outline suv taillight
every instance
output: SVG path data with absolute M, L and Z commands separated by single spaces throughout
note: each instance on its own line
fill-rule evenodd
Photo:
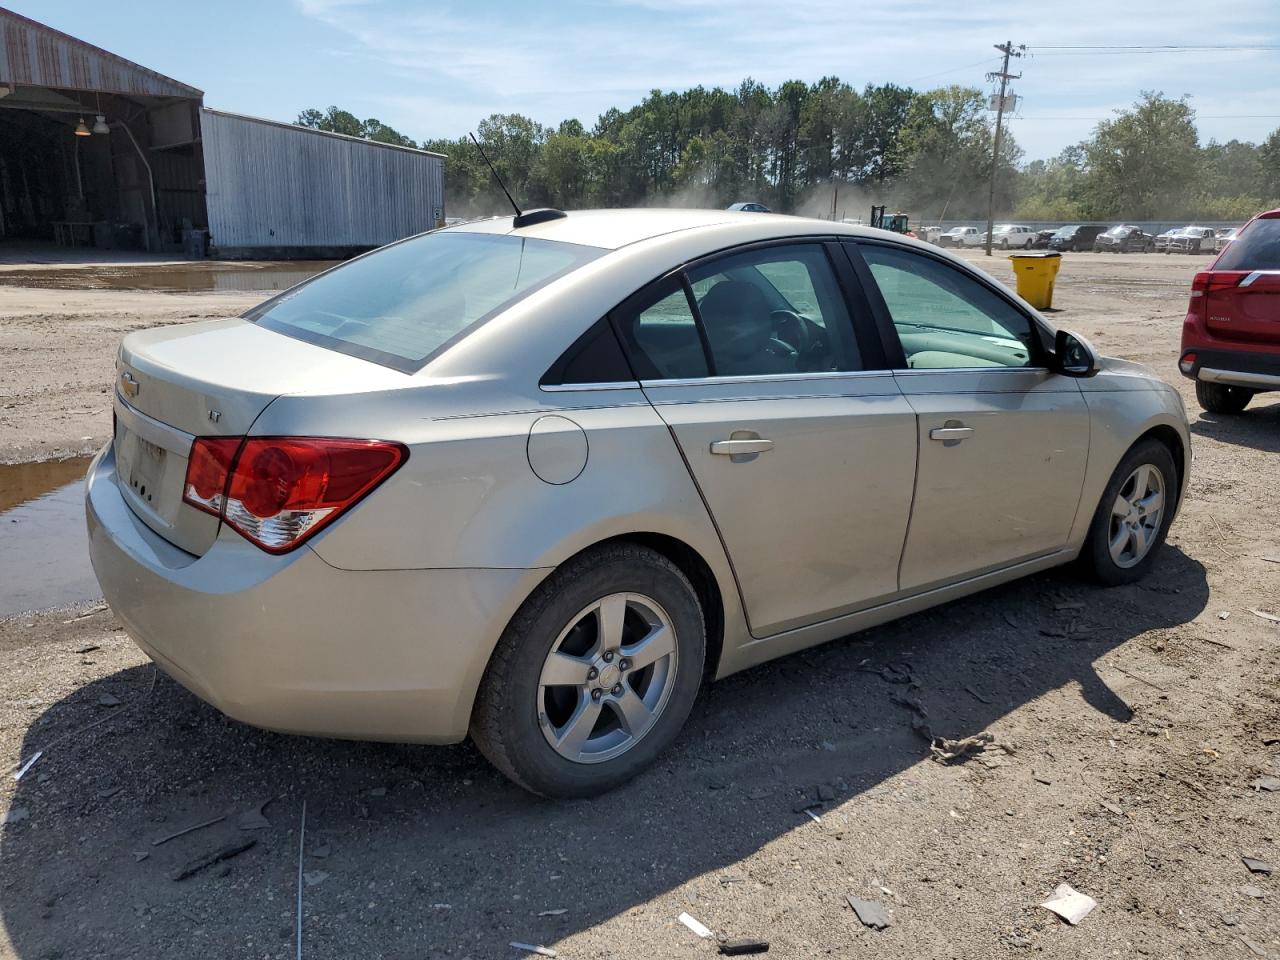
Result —
M 1189 310 L 1197 313 L 1201 320 L 1207 320 L 1207 296 L 1212 293 L 1233 289 L 1248 275 L 1248 271 L 1201 271 L 1194 275 L 1191 288 Z
M 201 438 L 193 442 L 184 485 L 183 501 L 220 518 L 248 540 L 272 554 L 292 550 L 343 513 L 391 475 L 407 459 L 408 449 L 392 442 L 326 438 L 258 437 L 242 438 Z

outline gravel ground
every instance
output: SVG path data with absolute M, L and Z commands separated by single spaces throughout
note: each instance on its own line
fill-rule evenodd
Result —
M 153 669 L 105 609 L 57 610 L 0 622 L 0 770 L 40 757 L 18 782 L 5 774 L 0 799 L 0 959 L 166 956 L 293 957 L 299 847 L 303 850 L 303 956 L 319 958 L 520 957 L 509 941 L 549 945 L 563 958 L 707 957 L 716 950 L 675 921 L 685 910 L 722 935 L 769 939 L 772 957 L 923 957 L 1280 957 L 1280 877 L 1249 872 L 1242 856 L 1280 864 L 1280 794 L 1253 786 L 1280 773 L 1280 625 L 1250 611 L 1280 614 L 1276 489 L 1280 474 L 1280 401 L 1260 402 L 1240 419 L 1201 416 L 1174 365 L 1189 276 L 1204 258 L 1086 255 L 1065 256 L 1053 320 L 1087 335 L 1106 353 L 1148 362 L 1182 390 L 1192 412 L 1196 459 L 1190 493 L 1154 575 L 1141 585 L 1101 591 L 1063 570 L 1025 580 L 749 671 L 707 689 L 680 740 L 657 768 L 604 799 L 567 803 L 538 802 L 506 783 L 472 750 L 312 740 L 262 732 L 226 719 Z M 110 426 L 105 389 L 117 338 L 128 328 L 241 311 L 255 296 L 0 288 L 0 361 L 5 367 L 0 458 L 79 452 L 104 441 Z M 920 708 L 935 733 L 955 738 L 990 731 L 998 746 L 958 765 L 935 763 L 911 723 Z M 1074 928 L 1039 906 L 1063 881 L 1097 900 L 1100 906 Z M 880 901 L 893 921 L 884 931 L 862 926 L 845 896 Z M 251 842 L 252 846 L 179 881 L 183 865 Z M 970 255 L 1009 281 L 1007 264 Z M 796 808 L 821 795 L 816 821 Z M 169 834 L 221 817 L 220 821 L 158 844 Z

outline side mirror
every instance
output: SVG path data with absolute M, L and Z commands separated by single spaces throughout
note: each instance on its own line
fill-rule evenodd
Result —
M 1067 376 L 1086 378 L 1096 375 L 1099 371 L 1098 355 L 1091 344 L 1083 337 L 1065 330 L 1058 329 L 1055 336 L 1055 371 Z

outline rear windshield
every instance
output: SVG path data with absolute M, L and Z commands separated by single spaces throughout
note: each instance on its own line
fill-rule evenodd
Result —
M 415 372 L 434 356 L 491 317 L 551 281 L 605 253 L 599 248 L 512 236 L 443 231 L 430 233 L 385 247 L 313 279 L 262 305 L 245 316 L 268 329 L 406 372 Z
M 1230 243 L 1214 266 L 1214 270 L 1280 270 L 1280 218 L 1257 219 L 1240 231 Z

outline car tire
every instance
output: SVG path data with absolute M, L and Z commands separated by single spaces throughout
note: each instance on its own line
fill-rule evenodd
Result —
M 1239 414 L 1244 410 L 1254 395 L 1254 391 L 1247 388 L 1197 380 L 1195 385 L 1197 399 L 1200 405 L 1205 411 L 1221 414 Z
M 1029 239 L 1025 242 L 1024 247 L 1026 249 L 1033 249 L 1033 241 Z
M 999 247 L 1003 250 L 1009 250 L 1009 242 L 1007 238 L 1003 238 Z
M 541 796 L 566 799 L 594 796 L 618 787 L 645 769 L 676 737 L 688 717 L 702 681 L 706 647 L 705 626 L 699 597 L 685 574 L 665 556 L 638 544 L 619 542 L 586 551 L 554 571 L 522 605 L 501 636 L 480 685 L 471 718 L 471 739 L 498 770 L 523 788 Z M 623 669 L 626 643 L 614 648 L 608 665 L 601 659 L 611 652 L 597 634 L 606 615 L 592 610 L 603 603 L 615 603 L 624 596 L 625 611 L 621 617 L 631 643 L 647 629 L 656 638 L 660 627 L 674 633 L 668 658 L 615 678 L 617 684 L 592 703 L 594 690 L 615 680 L 609 665 Z M 598 673 L 585 675 L 583 684 L 543 686 L 554 657 L 567 652 Z M 652 720 L 634 739 L 623 722 L 622 697 L 650 698 Z M 589 724 L 583 750 L 551 743 L 558 730 L 569 731 L 580 714 Z M 653 700 L 652 691 L 661 682 L 660 702 Z M 588 747 L 597 751 L 589 760 Z
M 1113 472 L 1095 512 L 1081 557 L 1087 572 L 1096 581 L 1108 587 L 1132 583 L 1146 576 L 1162 546 L 1178 502 L 1178 474 L 1170 449 L 1158 440 L 1146 439 L 1132 447 Z M 1146 499 L 1141 493 L 1157 482 L 1161 496 L 1160 514 L 1156 519 L 1136 508 L 1126 517 L 1118 513 L 1121 502 L 1138 503 Z M 1154 472 L 1159 479 L 1153 479 L 1150 472 Z M 1142 530 L 1134 530 L 1135 522 Z

